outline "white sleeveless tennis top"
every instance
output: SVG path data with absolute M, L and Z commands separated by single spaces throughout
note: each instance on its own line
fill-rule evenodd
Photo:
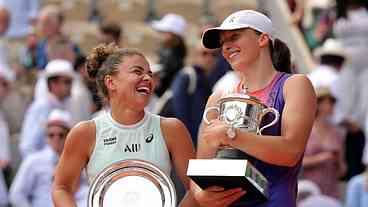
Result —
M 160 122 L 160 116 L 150 113 L 146 111 L 143 119 L 137 123 L 132 125 L 123 125 L 115 121 L 111 116 L 110 112 L 106 112 L 93 119 L 96 125 L 96 143 L 86 168 L 89 184 L 92 184 L 94 177 L 106 167 L 118 161 L 128 159 L 141 159 L 152 163 L 158 167 L 169 176 L 171 171 L 171 162 L 169 153 L 161 131 Z

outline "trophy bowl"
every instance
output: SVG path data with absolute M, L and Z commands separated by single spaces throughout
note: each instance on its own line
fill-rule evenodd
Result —
M 222 98 L 218 102 L 218 106 L 209 107 L 205 110 L 203 119 L 207 124 L 211 124 L 211 121 L 208 120 L 207 115 L 209 112 L 213 110 L 218 112 L 219 116 L 218 118 L 223 121 L 227 124 L 239 129 L 244 130 L 258 134 L 262 134 L 263 130 L 273 125 L 278 121 L 279 117 L 279 113 L 275 108 L 268 107 L 255 97 L 244 94 L 237 93 L 235 94 L 230 94 Z M 274 114 L 274 120 L 265 126 L 261 127 L 262 118 L 269 113 Z
M 88 207 L 144 207 L 148 206 L 157 207 L 172 207 L 176 206 L 176 194 L 174 185 L 169 177 L 161 170 L 156 166 L 146 161 L 135 159 L 131 159 L 127 160 L 124 160 L 114 163 L 106 168 L 96 176 L 90 187 L 88 198 Z

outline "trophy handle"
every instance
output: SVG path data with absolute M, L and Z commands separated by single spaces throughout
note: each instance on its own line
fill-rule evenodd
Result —
M 209 111 L 214 110 L 218 112 L 218 114 L 220 110 L 219 107 L 213 106 L 211 107 L 206 108 L 204 112 L 203 119 L 204 120 L 206 124 L 210 125 L 211 123 L 212 122 L 208 120 L 207 115 Z
M 274 114 L 275 116 L 274 120 L 270 123 L 264 126 L 258 130 L 258 134 L 261 135 L 262 135 L 262 131 L 266 128 L 267 128 L 275 124 L 276 124 L 276 123 L 279 119 L 279 113 L 276 109 L 272 108 L 266 108 L 262 110 L 262 114 L 261 117 L 262 117 L 268 113 L 270 112 Z

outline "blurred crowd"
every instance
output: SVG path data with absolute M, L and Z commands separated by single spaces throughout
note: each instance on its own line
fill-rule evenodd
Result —
M 90 51 L 82 51 L 78 42 L 73 42 L 68 34 L 64 33 L 63 28 L 65 17 L 61 8 L 57 5 L 43 4 L 37 0 L 0 0 L 0 207 L 16 206 L 53 207 L 50 194 L 54 167 L 62 150 L 66 135 L 71 127 L 81 121 L 91 119 L 108 108 L 97 92 L 95 83 L 88 79 L 85 69 L 85 56 Z M 303 164 L 303 171 L 300 177 L 298 206 L 302 207 L 313 206 L 335 206 L 358 207 L 368 206 L 368 142 L 365 138 L 368 134 L 368 92 L 368 64 L 368 0 L 287 0 L 291 14 L 290 22 L 300 29 L 315 61 L 317 68 L 311 68 L 309 76 L 315 88 L 318 100 L 318 110 L 312 132 L 306 148 Z M 207 99 L 214 90 L 222 90 L 239 80 L 219 51 L 204 48 L 199 41 L 204 29 L 218 25 L 214 18 L 207 18 L 199 25 L 198 42 L 192 50 L 186 45 L 188 21 L 180 14 L 168 13 L 155 20 L 146 21 L 148 26 L 159 34 L 160 42 L 155 55 L 150 61 L 151 68 L 156 85 L 155 93 L 147 110 L 165 116 L 179 118 L 187 126 L 195 145 L 197 141 L 197 134 Z M 100 43 L 113 43 L 124 47 L 123 26 L 117 22 L 104 22 L 99 16 L 97 37 Z M 81 206 L 86 206 L 88 187 L 86 180 L 81 179 L 80 187 L 75 196 L 80 200 Z M 97 11 L 94 5 L 90 20 L 96 19 Z M 190 62 L 186 60 L 190 51 L 193 58 Z M 177 186 L 178 196 L 182 192 L 181 187 Z

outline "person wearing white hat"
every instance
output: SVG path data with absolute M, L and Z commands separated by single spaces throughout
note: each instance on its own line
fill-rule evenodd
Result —
M 185 18 L 177 14 L 170 13 L 165 15 L 162 19 L 152 22 L 152 28 L 160 33 L 160 37 L 161 41 L 158 51 L 158 63 L 162 65 L 162 69 L 160 73 L 160 85 L 154 90 L 158 97 L 161 97 L 170 86 L 172 82 L 178 71 L 180 71 L 184 66 L 185 59 L 187 55 L 187 48 L 185 42 L 185 33 L 187 28 L 187 24 Z
M 273 26 L 271 20 L 262 13 L 251 10 L 242 10 L 233 13 L 226 18 L 219 27 L 207 29 L 202 36 L 202 44 L 208 49 L 221 48 L 223 56 L 240 75 L 240 83 L 233 86 L 228 90 L 215 91 L 208 100 L 206 107 L 215 106 L 220 98 L 225 97 L 230 93 L 246 93 L 257 98 L 267 106 L 275 108 L 280 114 L 280 119 L 272 126 L 268 128 L 260 135 L 231 127 L 220 120 L 216 119 L 209 125 L 202 123 L 198 138 L 197 158 L 202 159 L 213 158 L 221 146 L 230 146 L 244 152 L 247 156 L 238 158 L 248 160 L 267 178 L 270 185 L 268 186 L 269 200 L 262 203 L 236 201 L 243 196 L 247 196 L 246 189 L 237 188 L 224 190 L 221 186 L 213 186 L 202 190 L 193 183 L 192 190 L 196 199 L 201 206 L 254 206 L 271 207 L 275 206 L 296 207 L 297 180 L 306 143 L 309 137 L 316 111 L 316 97 L 311 82 L 305 75 L 297 74 L 290 74 L 290 52 L 286 44 L 273 36 Z M 216 115 L 208 113 L 209 118 Z
M 43 127 L 45 127 L 47 132 L 45 138 L 48 144 L 42 150 L 28 156 L 23 160 L 15 177 L 12 183 L 9 194 L 10 201 L 13 206 L 22 206 L 37 207 L 41 206 L 45 207 L 49 207 L 53 206 L 50 191 L 51 191 L 55 168 L 64 147 L 65 140 L 68 133 L 72 126 L 71 114 L 65 110 L 55 109 L 49 115 L 47 121 Z M 86 206 L 86 202 L 84 204 L 79 206 Z M 81 185 L 86 185 L 86 181 L 84 184 Z M 86 193 L 84 197 L 87 197 Z M 87 199 L 81 199 L 85 201 Z
M 68 99 L 71 93 L 71 89 L 74 75 L 73 67 L 71 63 L 65 60 L 52 60 L 47 64 L 44 75 L 48 90 L 46 94 L 43 94 L 44 98 L 34 100 L 29 107 L 26 112 L 21 131 L 19 148 L 23 158 L 31 153 L 42 149 L 46 144 L 43 138 L 45 135 L 45 131 L 41 126 L 45 123 L 49 114 L 52 109 L 60 108 L 61 109 L 68 109 Z
M 346 61 L 347 57 L 344 51 L 344 49 L 340 41 L 335 39 L 329 39 L 324 42 L 323 46 L 322 46 L 314 50 L 314 55 L 319 62 L 319 64 L 308 76 L 312 83 L 315 88 L 320 87 L 330 87 L 328 88 L 334 87 L 333 84 L 336 84 L 340 71 L 343 67 Z

